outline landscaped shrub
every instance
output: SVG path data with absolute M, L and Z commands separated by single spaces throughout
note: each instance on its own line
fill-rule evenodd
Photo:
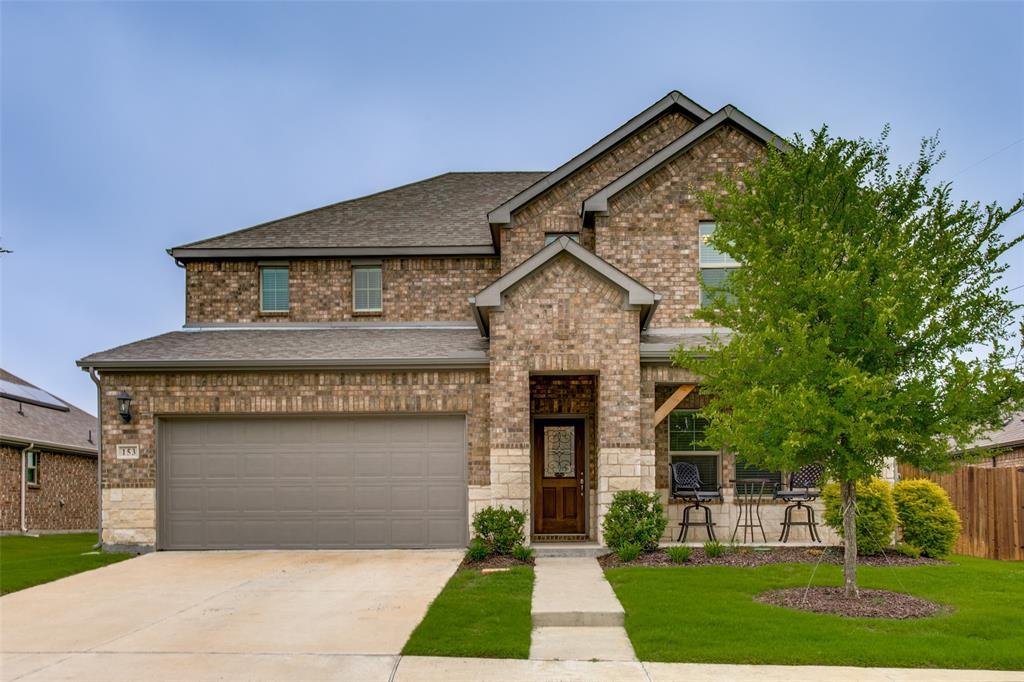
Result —
M 922 554 L 921 550 L 913 545 L 902 542 L 896 544 L 895 547 L 896 552 L 912 559 L 918 559 Z
M 631 541 L 627 541 L 623 543 L 615 550 L 618 557 L 622 562 L 627 563 L 631 562 L 637 558 L 643 550 L 640 545 Z
M 638 545 L 641 551 L 652 551 L 657 549 L 659 540 L 667 525 L 667 519 L 659 496 L 654 493 L 650 494 L 635 490 L 617 491 L 603 521 L 604 541 L 614 551 L 628 542 Z
M 513 548 L 512 556 L 518 560 L 526 562 L 532 560 L 535 552 L 532 548 L 520 544 Z
M 883 549 L 891 544 L 896 522 L 896 516 L 891 486 L 888 482 L 878 478 L 874 478 L 867 482 L 860 481 L 856 485 L 856 541 L 858 553 L 862 555 L 872 555 L 880 553 Z M 825 506 L 825 523 L 843 537 L 843 513 L 839 484 L 834 482 L 825 486 L 822 491 L 822 496 Z
M 703 545 L 705 556 L 709 558 L 716 558 L 720 557 L 724 554 L 725 549 L 721 542 L 714 540 L 708 540 Z
M 923 555 L 935 558 L 945 556 L 952 551 L 960 531 L 960 518 L 953 507 L 947 494 L 938 484 L 926 479 L 906 479 L 896 483 L 893 494 L 897 516 L 902 529 L 903 538 L 905 542 L 919 548 Z
M 478 511 L 473 517 L 474 539 L 479 539 L 489 550 L 491 554 L 510 555 L 516 546 L 522 545 L 525 541 L 524 529 L 525 517 L 524 513 L 514 508 L 509 508 L 489 506 Z
M 666 548 L 666 552 L 670 559 L 674 563 L 685 563 L 689 561 L 693 550 L 687 546 L 674 546 Z
M 472 562 L 482 561 L 490 556 L 491 552 L 487 545 L 478 538 L 473 538 L 467 548 L 465 556 L 467 561 Z

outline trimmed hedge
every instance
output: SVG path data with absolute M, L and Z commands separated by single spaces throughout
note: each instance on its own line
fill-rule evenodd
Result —
M 516 547 L 524 544 L 525 540 L 524 530 L 525 516 L 523 512 L 513 508 L 489 506 L 475 513 L 472 524 L 475 532 L 474 542 L 478 541 L 485 546 L 490 554 L 510 555 Z
M 960 519 L 947 494 L 938 484 L 926 479 L 905 479 L 896 483 L 893 493 L 896 511 L 902 530 L 903 538 L 906 543 L 919 549 L 923 555 L 934 558 L 945 556 L 952 551 L 961 528 Z
M 866 482 L 861 481 L 856 484 L 856 540 L 858 555 L 872 555 L 881 553 L 883 549 L 891 545 L 896 523 L 896 515 L 891 485 L 878 477 Z M 825 523 L 843 537 L 843 515 L 840 489 L 838 483 L 833 482 L 825 486 L 822 491 L 822 496 L 825 506 Z

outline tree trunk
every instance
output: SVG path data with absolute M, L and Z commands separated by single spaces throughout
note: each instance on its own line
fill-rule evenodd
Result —
M 856 494 L 855 481 L 845 480 L 840 482 L 843 517 L 844 557 L 844 584 L 846 597 L 859 597 L 856 575 L 857 567 L 856 520 Z

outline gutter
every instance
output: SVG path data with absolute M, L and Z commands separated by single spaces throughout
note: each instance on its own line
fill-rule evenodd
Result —
M 96 386 L 97 392 L 97 480 L 97 543 L 94 548 L 102 548 L 102 527 L 103 523 L 102 512 L 102 445 L 103 439 L 102 410 L 102 390 L 99 376 L 94 367 L 82 368 L 85 369 Z
M 27 484 L 27 453 L 33 449 L 34 443 L 30 443 L 21 450 L 21 477 L 20 496 L 20 529 L 23 534 L 27 534 L 26 504 Z
M 478 355 L 442 358 L 412 358 L 327 360 L 323 359 L 297 360 L 282 359 L 274 360 L 226 360 L 222 359 L 202 360 L 173 359 L 167 360 L 83 360 L 75 363 L 84 370 L 91 372 L 96 369 L 125 370 L 233 369 L 237 370 L 250 369 L 357 369 L 366 370 L 381 369 L 390 370 L 436 368 L 459 369 L 475 369 L 489 366 L 485 351 Z

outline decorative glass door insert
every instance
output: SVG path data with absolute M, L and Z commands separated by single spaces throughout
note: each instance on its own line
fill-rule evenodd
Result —
M 576 476 L 575 455 L 575 426 L 570 425 L 564 426 L 544 426 L 544 478 L 571 478 Z

